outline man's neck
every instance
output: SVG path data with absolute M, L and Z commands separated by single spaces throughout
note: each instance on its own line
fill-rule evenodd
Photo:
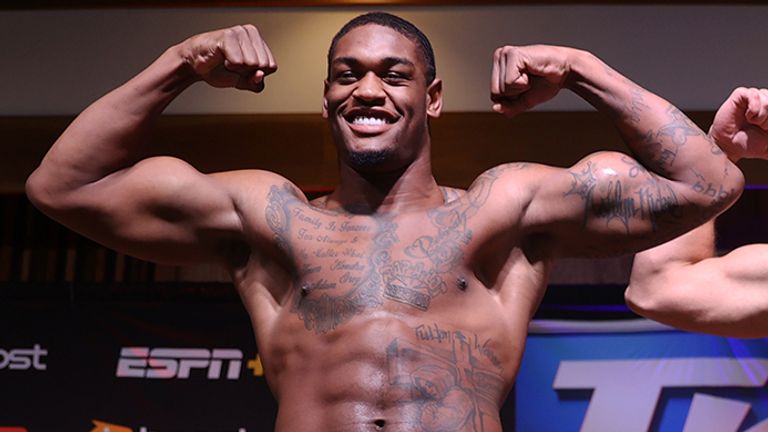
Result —
M 395 213 L 433 208 L 443 204 L 445 199 L 431 172 L 431 165 L 427 162 L 416 161 L 403 170 L 384 173 L 362 173 L 344 164 L 340 164 L 340 180 L 338 185 L 325 201 L 326 209 L 342 209 L 351 213 L 362 214 L 374 214 Z

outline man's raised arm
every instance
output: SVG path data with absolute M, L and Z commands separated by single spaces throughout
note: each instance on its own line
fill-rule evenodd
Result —
M 535 179 L 523 219 L 523 228 L 546 243 L 548 256 L 618 254 L 649 247 L 676 236 L 714 217 L 737 198 L 743 185 L 743 177 L 740 171 L 701 130 L 678 109 L 662 98 L 647 91 L 612 69 L 591 53 L 571 48 L 535 45 L 522 47 L 504 47 L 496 51 L 491 88 L 495 111 L 512 116 L 550 99 L 562 88 L 569 88 L 611 119 L 633 156 L 614 152 L 600 152 L 589 155 L 568 169 L 540 167 L 530 170 L 529 178 Z
M 142 146 L 146 144 L 154 124 L 166 106 L 191 84 L 203 80 L 215 87 L 233 87 L 259 92 L 264 88 L 264 77 L 277 69 L 271 53 L 254 26 L 246 25 L 197 35 L 169 48 L 148 67 L 126 83 L 99 99 L 82 112 L 62 134 L 27 181 L 27 193 L 32 202 L 45 213 L 73 229 L 108 246 L 143 258 L 166 262 L 178 262 L 221 259 L 231 240 L 241 229 L 239 216 L 229 187 L 234 175 L 203 175 L 180 159 L 160 157 L 139 160 Z
M 627 303 L 635 312 L 652 319 L 686 330 L 738 337 L 768 337 L 768 245 L 756 244 L 740 247 L 721 257 L 714 256 L 715 242 L 714 223 L 711 222 L 669 242 L 636 255 L 634 262 L 629 286 L 625 294 Z M 768 159 L 768 89 L 737 88 L 718 111 L 709 134 L 734 162 L 743 157 Z

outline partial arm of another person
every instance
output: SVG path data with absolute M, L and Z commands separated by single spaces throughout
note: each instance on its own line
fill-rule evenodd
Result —
M 725 209 L 739 196 L 743 185 L 742 173 L 704 133 L 677 108 L 662 98 L 642 88 L 612 69 L 591 53 L 571 48 L 535 45 L 501 48 L 495 53 L 491 90 L 495 110 L 508 116 L 513 116 L 550 99 L 563 88 L 568 88 L 590 103 L 614 123 L 632 155 L 615 152 L 599 152 L 589 155 L 568 169 L 536 166 L 510 177 L 509 187 L 501 188 L 520 194 L 514 183 L 524 175 L 530 185 L 522 222 L 523 229 L 535 238 L 547 257 L 621 254 L 643 249 L 670 239 L 703 223 Z
M 768 245 L 756 244 L 740 247 L 721 257 L 714 255 L 715 243 L 714 222 L 710 223 L 662 245 L 637 254 L 634 261 L 629 287 L 625 294 L 627 304 L 638 314 L 685 330 L 737 337 L 768 337 Z M 733 92 L 716 114 L 710 134 L 734 162 L 741 158 L 768 158 L 768 89 L 753 89 L 739 88 Z
M 27 193 L 32 202 L 45 213 L 76 231 L 110 247 L 145 259 L 173 263 L 223 260 L 231 252 L 235 239 L 242 238 L 242 227 L 232 185 L 242 180 L 242 174 L 235 173 L 204 175 L 183 161 L 169 157 L 154 157 L 141 160 L 142 148 L 147 144 L 154 125 L 167 105 L 193 83 L 203 80 L 215 87 L 233 87 L 258 92 L 264 88 L 264 77 L 277 69 L 274 58 L 255 27 L 248 25 L 200 34 L 169 48 L 149 66 L 133 78 L 93 103 L 79 115 L 57 140 L 27 182 Z

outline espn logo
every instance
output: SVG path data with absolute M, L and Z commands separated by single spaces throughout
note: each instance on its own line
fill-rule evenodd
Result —
M 210 350 L 202 348 L 155 348 L 151 349 L 147 347 L 122 347 L 116 373 L 117 377 L 157 379 L 188 379 L 193 369 L 207 370 L 207 379 L 221 379 L 222 367 L 227 364 L 226 378 L 232 380 L 238 379 L 240 376 L 243 353 L 237 349 L 216 349 Z

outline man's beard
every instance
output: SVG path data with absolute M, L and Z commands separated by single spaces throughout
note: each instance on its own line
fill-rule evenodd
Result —
M 379 167 L 379 166 L 390 158 L 393 152 L 389 149 L 382 149 L 378 150 L 373 150 L 353 151 L 349 152 L 348 157 L 349 163 L 351 167 L 357 170 L 366 171 Z

